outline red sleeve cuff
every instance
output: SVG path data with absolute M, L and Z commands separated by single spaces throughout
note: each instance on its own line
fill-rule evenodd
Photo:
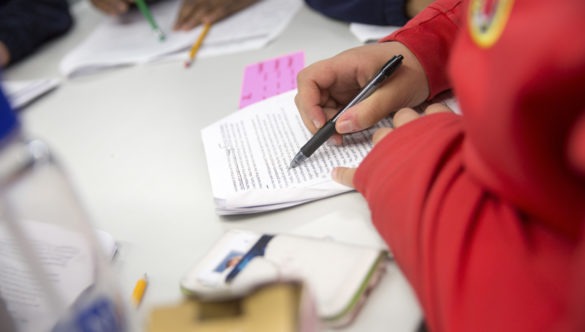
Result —
M 410 21 L 406 26 L 381 40 L 382 42 L 391 41 L 397 41 L 407 46 L 415 55 L 422 65 L 427 75 L 429 82 L 430 92 L 429 99 L 433 98 L 437 95 L 446 90 L 450 89 L 450 82 L 447 73 L 447 66 L 451 48 L 458 30 L 459 30 L 459 15 L 461 8 L 461 0 L 438 0 L 432 4 Z

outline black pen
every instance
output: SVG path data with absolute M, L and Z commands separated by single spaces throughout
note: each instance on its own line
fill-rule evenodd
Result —
M 362 101 L 373 93 L 385 79 L 389 77 L 399 66 L 402 63 L 403 57 L 402 55 L 396 55 L 390 59 L 380 70 L 348 104 L 337 113 L 334 117 L 327 121 L 325 125 L 319 129 L 315 135 L 305 144 L 295 156 L 288 167 L 293 168 L 297 166 L 302 162 L 308 158 L 323 144 L 335 133 L 335 125 L 338 119 L 346 110 Z

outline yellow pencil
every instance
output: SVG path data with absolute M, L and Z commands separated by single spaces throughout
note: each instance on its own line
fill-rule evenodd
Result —
M 146 274 L 144 274 L 144 276 L 136 282 L 136 284 L 132 293 L 132 300 L 135 307 L 138 307 L 142 301 L 143 298 L 147 287 L 148 285 L 148 278 Z
M 203 29 L 194 45 L 192 47 L 189 53 L 189 58 L 185 63 L 185 68 L 189 67 L 192 63 L 194 59 L 196 54 L 200 48 L 207 34 L 211 27 L 211 23 L 205 23 Z

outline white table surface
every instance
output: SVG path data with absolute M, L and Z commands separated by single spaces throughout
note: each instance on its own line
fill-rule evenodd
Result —
M 222 56 L 199 58 L 188 71 L 178 62 L 127 67 L 70 80 L 65 79 L 59 88 L 26 108 L 21 114 L 26 132 L 48 142 L 66 168 L 96 226 L 112 234 L 121 244 L 120 256 L 116 264 L 122 290 L 129 295 L 137 279 L 145 272 L 149 275 L 150 283 L 138 315 L 143 319 L 154 306 L 178 302 L 181 297 L 179 279 L 211 246 L 226 229 L 239 228 L 265 232 L 293 232 L 301 228 L 311 229 L 312 222 L 342 219 L 360 231 L 350 241 L 372 246 L 383 245 L 372 226 L 367 205 L 360 194 L 350 193 L 283 210 L 253 215 L 222 217 L 215 213 L 200 131 L 203 127 L 237 110 L 244 67 L 252 63 L 302 50 L 307 65 L 359 44 L 346 24 L 330 20 L 303 6 L 282 35 L 263 49 Z M 421 313 L 411 289 L 396 266 L 392 266 L 373 292 L 355 321 L 342 331 L 416 331 Z M 68 35 L 47 45 L 36 54 L 4 72 L 4 79 L 19 80 L 59 76 L 58 65 L 63 56 L 84 38 L 103 17 L 85 1 L 80 1 L 73 9 L 77 24 Z

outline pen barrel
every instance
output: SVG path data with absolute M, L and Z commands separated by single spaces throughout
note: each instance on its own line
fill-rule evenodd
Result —
M 307 157 L 309 157 L 336 132 L 335 127 L 335 122 L 329 120 L 323 127 L 319 129 L 315 135 L 299 150 Z
M 142 14 L 147 20 L 152 29 L 157 30 L 158 26 L 147 5 L 145 1 L 143 0 L 136 0 L 135 3 L 139 10 Z

